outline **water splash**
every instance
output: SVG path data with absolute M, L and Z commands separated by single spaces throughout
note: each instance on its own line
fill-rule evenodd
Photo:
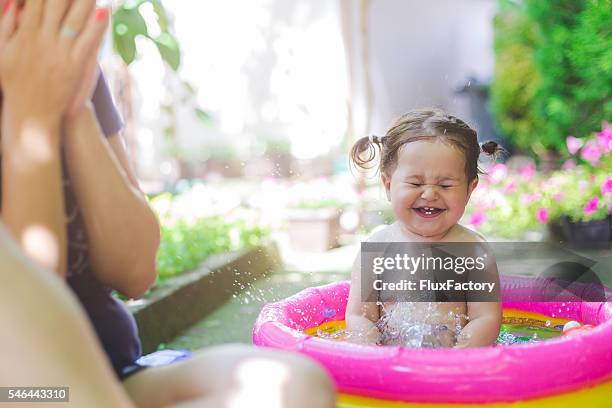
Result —
M 429 348 L 452 347 L 457 344 L 457 335 L 465 324 L 468 316 L 451 310 L 445 314 L 439 310 L 438 305 L 434 302 L 415 303 L 411 302 L 403 302 L 392 305 L 394 307 L 382 307 L 382 316 L 376 324 L 381 333 L 381 345 L 399 345 L 407 347 L 424 347 Z

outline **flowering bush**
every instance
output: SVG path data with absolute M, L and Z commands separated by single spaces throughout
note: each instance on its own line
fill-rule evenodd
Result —
M 256 212 L 239 206 L 239 200 L 229 196 L 218 189 L 197 185 L 184 193 L 176 196 L 165 193 L 150 200 L 150 204 L 160 221 L 161 229 L 161 241 L 157 259 L 158 278 L 156 282 L 156 286 L 173 276 L 195 268 L 209 256 L 223 252 L 256 246 L 269 235 L 269 231 Z
M 562 216 L 568 216 L 572 222 L 583 221 L 602 220 L 612 213 L 612 175 L 609 170 L 612 166 L 612 127 L 605 122 L 602 130 L 594 136 L 585 140 L 569 136 L 566 141 L 567 149 L 567 159 L 561 169 L 545 177 L 537 173 L 535 165 L 531 163 L 524 166 L 517 171 L 510 171 L 505 164 L 492 165 L 474 192 L 470 206 L 466 214 L 466 222 L 486 234 L 508 237 L 518 237 L 528 230 L 533 230 Z

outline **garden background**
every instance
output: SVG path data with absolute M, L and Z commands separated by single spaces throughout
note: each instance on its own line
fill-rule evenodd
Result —
M 393 118 L 410 109 L 437 105 L 476 127 L 480 141 L 497 140 L 508 152 L 497 164 L 483 159 L 484 174 L 462 221 L 491 240 L 563 242 L 609 263 L 612 202 L 612 136 L 610 91 L 612 87 L 611 0 L 439 0 L 425 3 L 414 0 L 309 0 L 201 1 L 130 0 L 114 2 L 113 24 L 101 61 L 125 120 L 124 136 L 138 177 L 162 223 L 162 242 L 158 260 L 158 289 L 183 272 L 197 270 L 212 255 L 271 245 L 280 250 L 277 264 L 264 283 L 236 280 L 231 299 L 172 344 L 191 348 L 228 340 L 248 340 L 250 324 L 232 329 L 224 322 L 240 314 L 253 317 L 265 301 L 277 300 L 309 285 L 345 278 L 360 241 L 378 225 L 392 222 L 392 215 L 377 175 L 350 171 L 347 152 L 354 140 L 367 134 L 383 134 Z

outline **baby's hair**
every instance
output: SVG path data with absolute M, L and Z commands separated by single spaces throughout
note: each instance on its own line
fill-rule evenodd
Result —
M 399 149 L 405 144 L 421 140 L 438 139 L 457 148 L 464 154 L 466 161 L 465 171 L 469 183 L 484 172 L 478 167 L 478 159 L 481 151 L 493 159 L 495 159 L 505 150 L 494 141 L 488 141 L 479 145 L 476 131 L 470 127 L 463 121 L 438 109 L 423 109 L 411 111 L 399 117 L 383 137 L 373 136 L 359 138 L 353 146 L 350 153 L 350 158 L 353 164 L 361 169 L 368 170 L 374 166 L 377 150 L 380 154 L 379 169 L 384 175 L 390 175 L 396 166 Z

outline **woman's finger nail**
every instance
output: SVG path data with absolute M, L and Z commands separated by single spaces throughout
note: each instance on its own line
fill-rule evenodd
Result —
M 1 13 L 5 14 L 10 8 L 12 6 L 13 0 L 8 0 L 4 3 L 3 12 Z
M 109 8 L 106 7 L 102 8 L 96 9 L 95 16 L 96 21 L 102 21 L 106 19 L 109 13 Z

